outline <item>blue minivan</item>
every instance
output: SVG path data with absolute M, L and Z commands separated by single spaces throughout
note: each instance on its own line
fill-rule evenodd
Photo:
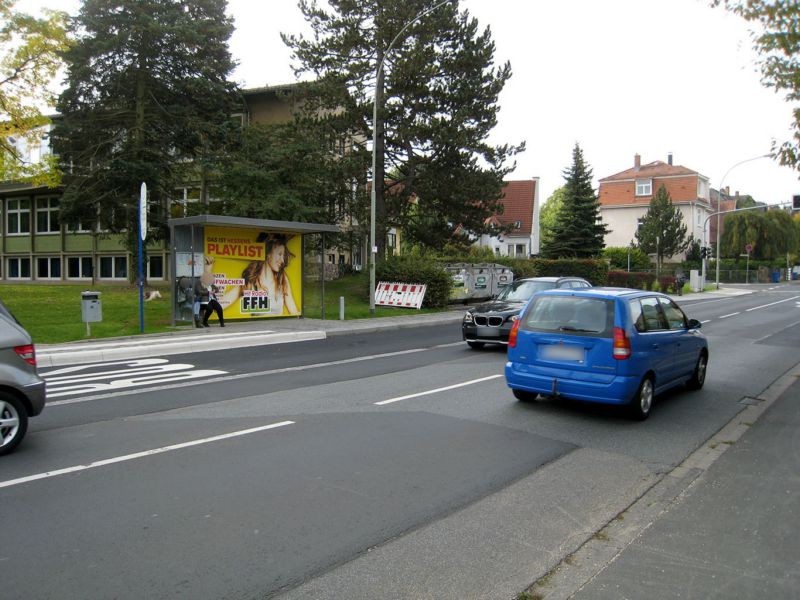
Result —
M 618 288 L 590 288 L 583 290 L 551 290 L 535 294 L 515 323 L 510 334 L 505 372 L 507 384 L 519 400 L 532 400 L 538 395 L 562 397 L 591 402 L 627 405 L 632 416 L 641 420 L 649 416 L 655 396 L 671 387 L 685 385 L 691 389 L 700 389 L 704 384 L 709 353 L 706 337 L 701 333 L 699 321 L 687 318 L 679 306 L 669 297 L 660 293 Z

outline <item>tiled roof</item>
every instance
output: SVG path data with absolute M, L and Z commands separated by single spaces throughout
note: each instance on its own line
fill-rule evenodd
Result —
M 698 172 L 679 165 L 671 165 L 662 161 L 654 161 L 654 162 L 631 168 L 611 176 L 601 179 L 600 182 L 630 180 L 640 178 L 644 179 L 658 177 L 688 175 L 699 175 Z
M 500 200 L 504 208 L 503 214 L 495 215 L 496 220 L 502 225 L 506 225 L 521 221 L 521 227 L 512 231 L 510 235 L 530 235 L 532 231 L 535 194 L 537 181 L 533 179 L 528 180 L 512 181 L 505 182 L 503 190 L 504 197 Z

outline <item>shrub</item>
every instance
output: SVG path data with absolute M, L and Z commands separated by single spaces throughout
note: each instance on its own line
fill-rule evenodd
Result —
M 376 265 L 376 281 L 425 284 L 427 287 L 422 306 L 428 308 L 437 308 L 446 307 L 448 303 L 452 286 L 452 277 L 439 265 L 416 257 L 393 257 Z
M 656 279 L 654 274 L 645 272 L 608 271 L 608 281 L 607 285 L 615 287 L 620 287 L 647 290 L 651 290 Z
M 628 259 L 630 255 L 630 269 L 636 271 L 648 270 L 651 266 L 651 262 L 649 256 L 638 247 L 631 248 L 625 247 L 608 247 L 603 250 L 603 258 L 609 261 L 611 270 L 628 270 Z

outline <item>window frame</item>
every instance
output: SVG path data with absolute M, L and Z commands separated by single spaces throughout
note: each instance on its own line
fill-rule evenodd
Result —
M 58 235 L 61 231 L 61 225 L 59 216 L 60 212 L 60 198 L 51 196 L 49 197 L 38 197 L 34 199 L 35 231 L 37 235 Z M 40 229 L 40 215 L 45 217 L 45 228 Z M 53 206 L 52 202 L 55 202 L 55 206 Z M 41 205 L 47 203 L 42 207 Z
M 31 234 L 31 197 L 25 197 L 23 198 L 7 198 L 5 204 L 5 231 L 7 236 L 26 236 Z M 11 231 L 10 223 L 10 219 L 12 215 L 16 216 L 17 226 L 15 231 Z M 27 230 L 22 230 L 23 215 L 27 215 Z M 22 202 L 27 203 L 27 208 L 21 208 Z M 11 203 L 16 203 L 16 208 L 11 208 Z
M 62 280 L 63 266 L 62 261 L 60 256 L 35 256 L 36 274 L 36 280 Z M 41 262 L 46 260 L 47 270 L 46 274 L 42 274 L 40 267 L 43 263 Z M 58 272 L 54 276 L 53 271 L 53 267 L 54 263 L 58 265 L 56 269 Z
M 31 280 L 31 260 L 29 256 L 22 257 L 18 256 L 11 256 L 6 258 L 6 272 L 8 280 Z M 27 264 L 27 276 L 22 275 L 14 276 L 12 274 L 14 269 L 12 267 L 12 261 L 17 263 L 17 271 L 22 272 L 22 265 L 25 261 Z
M 652 177 L 647 179 L 635 179 L 635 196 L 637 197 L 652 196 Z

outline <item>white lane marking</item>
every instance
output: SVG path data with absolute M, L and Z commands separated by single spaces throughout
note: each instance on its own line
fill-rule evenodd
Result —
M 272 424 L 195 440 L 116 457 L 97 461 L 84 465 L 79 465 L 5 481 L 0 481 L 0 488 L 10 487 L 34 481 L 82 471 L 108 465 L 137 459 L 172 451 L 231 438 L 294 424 L 292 420 Z
M 427 395 L 458 388 L 489 380 L 495 379 L 504 376 L 501 374 L 500 374 L 490 376 L 472 380 L 453 385 L 417 393 L 376 402 L 373 404 L 380 406 L 398 402 L 404 400 Z
M 800 298 L 800 296 L 795 296 L 790 298 L 789 298 L 771 303 L 746 309 L 746 312 L 749 312 L 755 310 L 764 308 L 782 303 Z
M 701 322 L 701 324 L 709 323 L 712 320 L 708 319 L 706 320 L 699 321 Z
M 51 399 L 94 392 L 109 391 L 168 382 L 186 381 L 192 379 L 205 378 L 223 375 L 228 372 L 219 370 L 195 369 L 194 365 L 177 363 L 171 365 L 166 358 L 146 359 L 110 362 L 101 364 L 83 365 L 60 368 L 41 374 L 47 383 L 47 398 Z M 51 406 L 69 402 L 69 401 L 50 402 Z
M 432 349 L 430 348 L 418 348 L 408 350 L 365 356 L 300 366 L 282 368 L 250 373 L 212 377 L 203 379 L 202 384 L 225 382 L 242 379 L 294 372 L 299 372 L 307 370 L 360 362 L 422 352 Z M 95 395 L 87 397 L 53 402 L 47 402 L 47 408 L 55 407 L 129 395 L 153 392 L 185 387 L 186 383 L 156 386 L 134 390 Z M 464 341 L 433 346 L 433 348 L 456 346 L 462 346 Z
M 735 316 L 741 313 L 740 312 L 737 312 L 726 315 L 720 316 L 719 319 L 723 319 L 734 316 Z
M 692 307 L 704 304 L 717 302 L 731 300 L 731 297 L 724 297 L 726 298 L 721 298 L 709 300 L 698 300 L 682 299 L 679 303 L 683 302 L 683 303 Z
M 783 329 L 776 332 L 768 334 L 762 337 L 755 340 L 754 343 L 759 343 L 764 341 L 771 337 L 775 336 L 787 330 L 800 324 L 800 321 L 797 321 L 785 326 Z

